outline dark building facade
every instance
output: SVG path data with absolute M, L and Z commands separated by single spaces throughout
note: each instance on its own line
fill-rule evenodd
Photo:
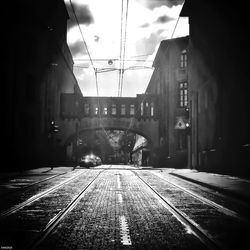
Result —
M 51 164 L 51 159 L 49 153 L 54 146 L 53 137 L 50 133 L 50 123 L 58 119 L 60 112 L 60 93 L 80 93 L 76 80 L 73 74 L 73 62 L 72 57 L 66 42 L 67 20 L 69 17 L 63 0 L 46 1 L 30 1 L 32 0 L 16 4 L 15 9 L 17 9 L 15 27 L 8 25 L 4 30 L 5 36 L 8 40 L 4 54 L 4 73 L 2 79 L 2 84 L 4 87 L 4 115 L 5 119 L 3 131 L 3 146 L 5 155 L 11 156 L 11 164 L 4 166 L 8 171 L 40 166 L 46 164 Z
M 190 95 L 189 99 L 191 126 L 191 159 L 190 166 L 201 171 L 206 171 L 244 175 L 250 175 L 249 160 L 250 147 L 249 124 L 249 81 L 248 64 L 249 53 L 246 36 L 248 11 L 247 8 L 242 8 L 227 1 L 210 1 L 186 0 L 180 16 L 189 16 L 190 33 L 188 73 L 190 72 L 188 79 Z
M 131 140 L 130 136 L 140 135 L 147 140 L 147 156 L 151 161 L 153 156 L 149 155 L 155 147 L 158 147 L 159 140 L 158 139 L 159 115 L 158 108 L 158 96 L 154 94 L 139 94 L 135 97 L 102 97 L 78 96 L 73 93 L 71 94 L 67 94 L 63 93 L 61 96 L 61 112 L 60 114 L 61 120 L 59 124 L 61 128 L 60 132 L 56 134 L 56 138 L 60 138 L 61 135 L 62 146 L 65 150 L 67 157 L 67 162 L 72 162 L 71 159 L 75 158 L 75 154 L 77 151 L 77 138 L 83 134 L 89 134 L 107 130 L 116 131 L 123 131 L 126 136 L 121 141 L 128 141 L 122 145 L 123 152 L 133 152 L 132 144 L 128 142 Z M 128 162 L 131 161 L 129 154 L 126 154 L 124 162 Z M 103 154 L 101 154 L 103 160 L 107 157 Z M 130 144 L 129 151 L 126 147 Z M 90 139 L 83 139 L 87 142 Z
M 188 92 L 187 53 L 187 49 L 189 38 L 188 36 L 179 38 L 166 40 L 162 41 L 160 45 L 153 63 L 154 71 L 147 88 L 146 92 L 155 94 L 158 96 L 159 106 L 159 118 L 160 122 L 159 131 L 159 147 L 156 151 L 158 162 L 154 162 L 157 166 L 172 167 L 187 167 L 187 151 L 186 116 L 186 108 L 188 108 Z
M 156 94 L 139 94 L 135 97 L 95 97 L 85 96 L 83 97 L 79 95 L 62 93 L 61 96 L 61 111 L 60 116 L 64 119 L 76 118 L 81 119 L 90 117 L 91 118 L 97 117 L 98 118 L 135 118 L 139 120 L 142 119 L 158 119 L 158 102 Z

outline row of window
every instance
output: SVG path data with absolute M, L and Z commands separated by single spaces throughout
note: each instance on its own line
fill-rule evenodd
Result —
M 180 61 L 180 67 L 182 68 L 186 68 L 187 66 L 187 52 L 188 51 L 184 50 L 181 52 Z
M 141 116 L 145 115 L 150 116 L 154 116 L 154 103 L 147 103 L 149 102 L 143 103 L 142 101 L 140 108 L 140 114 Z M 135 115 L 135 104 L 131 104 L 128 106 L 124 105 L 126 104 L 121 104 L 120 107 L 120 115 L 123 116 L 128 115 L 132 116 Z M 100 108 L 101 108 L 101 114 L 105 116 L 108 115 L 108 105 L 106 104 L 102 104 Z M 118 113 L 118 106 L 117 104 L 113 104 L 111 105 L 111 109 L 110 111 L 111 115 L 117 115 Z M 86 115 L 90 115 L 90 105 L 89 103 L 85 103 L 84 106 L 84 114 Z M 99 113 L 99 106 L 98 104 L 94 104 L 93 107 L 93 113 L 94 115 L 98 115 Z
M 182 107 L 187 107 L 188 103 L 188 86 L 187 82 L 183 82 L 179 83 L 179 106 Z

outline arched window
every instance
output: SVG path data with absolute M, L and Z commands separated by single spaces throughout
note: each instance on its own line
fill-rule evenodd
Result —
M 126 113 L 126 105 L 125 104 L 121 104 L 121 115 L 125 115 Z
M 111 113 L 112 115 L 116 115 L 117 111 L 116 108 L 116 104 L 112 104 L 112 108 Z
M 108 109 L 107 104 L 104 104 L 103 107 L 103 115 L 107 115 L 108 111 Z
M 153 101 L 150 105 L 150 116 L 154 116 L 154 104 Z
M 89 112 L 90 108 L 88 103 L 85 103 L 84 106 L 84 113 L 85 115 L 89 115 Z
M 132 104 L 130 106 L 130 115 L 134 115 L 135 113 L 135 106 L 136 105 Z
M 179 107 L 186 107 L 188 104 L 188 86 L 187 82 L 182 82 L 180 83 L 179 84 Z
M 143 101 L 141 104 L 141 116 L 143 116 L 144 112 L 144 108 L 143 110 L 144 106 Z
M 180 67 L 182 68 L 186 68 L 187 66 L 187 51 L 186 50 L 182 50 L 180 60 Z
M 97 104 L 94 104 L 94 115 L 98 115 L 99 109 Z

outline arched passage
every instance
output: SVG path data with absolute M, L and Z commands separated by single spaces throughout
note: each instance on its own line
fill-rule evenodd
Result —
M 152 140 L 146 135 L 140 131 L 134 129 L 120 128 L 110 126 L 105 128 L 101 127 L 82 128 L 78 131 L 70 135 L 67 139 L 65 143 L 66 151 L 72 154 L 67 156 L 73 158 L 72 161 L 74 161 L 81 156 L 86 154 L 93 153 L 99 156 L 103 159 L 103 162 L 110 163 L 127 163 L 131 162 L 132 158 L 132 152 L 138 136 L 143 137 L 147 143 L 147 148 L 150 150 L 153 146 Z

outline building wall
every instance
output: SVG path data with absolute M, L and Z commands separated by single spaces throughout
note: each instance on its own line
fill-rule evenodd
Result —
M 61 94 L 61 118 L 60 122 L 61 132 L 58 136 L 61 135 L 62 144 L 68 143 L 74 136 L 76 131 L 74 123 L 79 123 L 79 130 L 87 130 L 105 128 L 127 130 L 140 134 L 149 140 L 149 143 L 153 146 L 158 146 L 158 136 L 159 138 L 158 129 L 159 125 L 158 112 L 158 101 L 155 95 L 137 95 L 137 97 L 90 97 L 76 98 L 76 94 Z M 126 114 L 121 114 L 121 107 L 124 103 L 126 107 Z M 112 104 L 116 104 L 116 114 L 112 114 Z M 134 113 L 130 115 L 130 105 L 134 105 Z M 88 113 L 85 112 L 84 104 L 88 104 L 89 109 Z M 104 107 L 107 107 L 107 114 L 104 114 Z M 98 108 L 98 113 L 95 113 L 95 108 Z M 141 104 L 143 104 L 143 113 L 141 109 Z M 151 108 L 153 104 L 153 114 Z M 99 114 L 100 110 L 102 114 Z
M 190 48 L 192 60 L 189 70 L 193 76 L 190 82 L 192 107 L 192 166 L 197 169 L 215 172 L 243 175 L 250 175 L 249 162 L 250 145 L 249 126 L 249 96 L 249 84 L 248 61 L 249 55 L 248 46 L 245 31 L 247 27 L 248 10 L 240 7 L 236 13 L 233 5 L 229 5 L 224 0 L 214 3 L 210 1 L 186 0 L 181 15 L 189 17 L 190 29 Z
M 179 107 L 179 84 L 181 83 L 188 82 L 186 68 L 180 68 L 180 60 L 182 51 L 187 49 L 188 43 L 188 37 L 174 39 L 162 41 L 159 48 L 153 64 L 155 68 L 146 91 L 149 93 L 153 93 L 158 95 L 159 105 L 159 118 L 160 122 L 159 131 L 159 143 L 160 147 L 156 150 L 155 154 L 158 154 L 158 160 L 155 164 L 157 165 L 171 167 L 186 167 L 187 163 L 187 155 L 186 134 L 184 130 L 176 129 L 177 118 L 180 117 L 185 121 L 185 107 Z M 186 146 L 183 147 L 179 145 L 181 139 Z
M 4 170 L 9 171 L 17 169 L 34 168 L 49 163 L 50 159 L 47 151 L 48 147 L 51 143 L 48 134 L 49 123 L 51 119 L 57 120 L 59 112 L 59 96 L 61 91 L 73 92 L 76 84 L 76 80 L 73 75 L 72 70 L 73 62 L 66 43 L 66 33 L 68 14 L 63 0 L 47 1 L 30 1 L 32 0 L 21 3 L 17 3 L 16 10 L 17 10 L 15 32 L 13 32 L 13 27 L 6 26 L 4 37 L 8 38 L 7 48 L 4 54 L 4 62 L 5 60 L 3 81 L 5 97 L 4 110 L 4 116 L 6 120 L 3 131 L 3 141 L 6 154 L 11 155 L 13 164 L 7 164 Z
M 189 62 L 188 66 L 189 78 L 189 89 L 190 97 L 189 104 L 191 112 L 191 127 L 192 131 L 191 136 L 191 161 L 190 166 L 199 169 L 207 170 L 211 164 L 207 157 L 217 154 L 216 150 L 218 127 L 217 121 L 218 111 L 218 86 L 217 81 L 207 66 L 199 52 L 193 47 L 190 41 L 189 48 Z

